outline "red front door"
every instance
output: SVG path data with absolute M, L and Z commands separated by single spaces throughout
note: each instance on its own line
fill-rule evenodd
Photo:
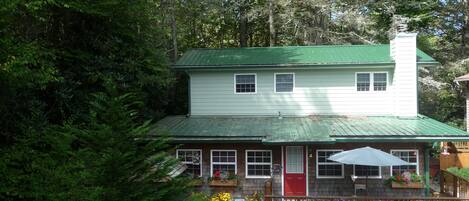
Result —
M 286 146 L 284 150 L 284 162 L 283 166 L 284 180 L 284 196 L 306 196 L 306 181 L 307 183 L 306 174 L 306 154 L 304 146 Z

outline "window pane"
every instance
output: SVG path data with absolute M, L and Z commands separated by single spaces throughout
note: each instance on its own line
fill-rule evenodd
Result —
M 255 75 L 236 75 L 235 81 L 236 80 L 235 86 L 237 94 L 238 93 L 254 93 L 255 91 Z
M 271 152 L 269 151 L 248 151 L 247 154 L 248 155 L 247 159 L 248 167 L 247 165 L 247 170 L 248 176 L 270 176 L 271 166 L 270 161 L 271 163 Z
M 385 73 L 374 73 L 373 77 L 374 81 L 374 90 L 377 91 L 386 91 L 387 83 L 387 74 Z
M 340 164 L 336 164 L 334 165 L 318 165 L 318 175 L 321 176 L 332 176 L 337 177 L 342 176 L 342 165 Z
M 303 151 L 303 147 L 287 147 L 286 150 L 286 169 L 287 173 L 303 173 L 304 170 L 303 165 L 304 158 Z
M 213 167 L 213 173 L 214 173 L 219 170 L 222 174 L 231 175 L 235 175 L 235 165 L 233 164 L 214 164 Z
M 392 154 L 398 157 L 407 162 L 415 164 L 415 165 L 394 166 L 392 166 L 392 175 L 397 175 L 401 174 L 405 172 L 417 173 L 418 168 L 417 159 L 418 155 L 416 151 L 393 151 Z
M 276 74 L 276 78 L 275 76 L 276 82 L 276 92 L 291 92 L 293 91 L 294 81 L 294 75 L 292 74 Z
M 357 73 L 357 91 L 369 91 L 370 89 L 370 74 L 368 73 Z
M 364 177 L 369 176 L 380 176 L 379 171 L 379 167 L 377 166 L 371 166 L 355 165 L 355 176 L 360 176 Z
M 342 169 L 343 165 L 334 161 L 328 160 L 329 157 L 337 153 L 342 152 L 338 150 L 322 150 L 317 152 L 318 158 L 317 156 L 318 170 L 318 176 L 328 177 L 339 177 L 343 176 L 343 174 Z
M 270 176 L 271 165 L 248 165 L 248 175 L 251 176 Z
M 187 169 L 183 173 L 192 177 L 201 176 L 201 164 L 200 166 L 201 157 L 200 159 L 201 151 L 195 150 L 194 151 L 190 150 L 177 150 L 177 158 L 181 160 L 181 162 L 187 166 Z
M 186 164 L 187 168 L 184 172 L 184 174 L 186 174 L 193 177 L 200 176 L 201 174 L 200 169 L 201 171 L 200 165 L 196 165 Z

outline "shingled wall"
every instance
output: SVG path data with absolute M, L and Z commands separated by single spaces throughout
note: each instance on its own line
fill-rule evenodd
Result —
M 315 170 L 316 168 L 316 149 L 342 149 L 347 150 L 367 146 L 380 149 L 389 153 L 391 149 L 419 149 L 419 171 L 422 176 L 424 172 L 424 143 L 337 143 L 335 144 L 325 144 L 309 145 L 308 150 L 308 166 L 309 196 L 327 196 L 331 195 L 338 196 L 348 196 L 353 195 L 353 184 L 350 175 L 353 174 L 353 165 L 345 165 L 344 170 L 344 178 L 338 179 L 317 179 Z M 245 178 L 245 150 L 255 149 L 272 150 L 273 160 L 273 164 L 281 164 L 281 146 L 269 146 L 258 144 L 188 144 L 180 146 L 179 148 L 196 149 L 202 149 L 202 158 L 203 163 L 202 172 L 202 176 L 206 182 L 210 175 L 210 149 L 233 149 L 237 150 L 237 172 L 239 184 L 238 187 L 223 188 L 219 187 L 211 187 L 206 183 L 202 186 L 198 187 L 198 190 L 212 194 L 218 192 L 231 192 L 235 198 L 241 198 L 247 195 L 251 195 L 256 192 L 264 193 L 265 182 L 269 179 L 251 179 Z M 382 179 L 368 179 L 368 196 L 406 196 L 423 196 L 425 190 L 421 189 L 393 189 L 385 184 L 385 179 L 389 178 L 390 174 L 390 167 L 383 167 L 381 171 L 382 175 Z M 274 173 L 273 180 L 273 191 L 274 195 L 281 195 L 281 184 L 282 184 L 280 172 Z M 364 183 L 364 179 L 358 179 L 357 182 Z M 358 195 L 365 195 L 364 192 L 359 192 Z

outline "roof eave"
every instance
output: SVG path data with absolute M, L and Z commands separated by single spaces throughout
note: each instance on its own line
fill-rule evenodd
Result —
M 406 136 L 386 137 L 353 137 L 335 137 L 336 141 L 339 142 L 436 142 L 457 141 L 469 141 L 469 135 L 467 136 L 437 136 L 433 137 L 425 136 L 426 137 L 418 136 Z
M 332 68 L 355 68 L 359 67 L 360 68 L 364 66 L 371 68 L 375 67 L 379 68 L 386 67 L 394 67 L 395 63 L 393 62 L 385 62 L 381 63 L 348 63 L 340 64 L 342 63 L 326 64 L 264 64 L 260 65 L 254 64 L 247 64 L 241 65 L 237 64 L 229 65 L 172 65 L 171 67 L 176 70 L 201 70 L 216 69 L 220 69 L 253 68 L 279 68 L 283 67 L 290 68 L 319 68 L 323 67 Z

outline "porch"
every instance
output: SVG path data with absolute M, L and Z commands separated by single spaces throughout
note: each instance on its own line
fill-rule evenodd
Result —
M 337 196 L 346 197 L 354 195 L 357 183 L 369 182 L 365 190 L 357 190 L 357 196 L 386 197 L 417 197 L 430 195 L 430 142 L 451 140 L 456 141 L 469 140 L 467 133 L 422 115 L 414 118 L 403 118 L 388 116 L 320 116 L 286 117 L 280 116 L 171 116 L 159 121 L 153 133 L 157 135 L 162 129 L 170 132 L 174 138 L 174 143 L 182 144 L 176 154 L 189 168 L 200 181 L 197 187 L 199 191 L 204 191 L 212 194 L 221 191 L 233 193 L 234 197 L 242 197 L 264 191 L 265 181 L 272 180 L 272 196 Z M 326 159 L 333 153 L 369 146 L 400 157 L 413 164 L 407 166 L 371 168 L 334 163 Z M 395 187 L 386 182 L 395 173 L 410 172 L 420 176 L 419 185 L 412 187 L 405 186 Z M 364 176 L 370 168 L 373 172 L 367 181 Z M 357 176 L 355 183 L 351 180 L 353 175 Z M 219 180 L 234 180 L 227 182 L 219 182 Z
M 358 196 L 351 196 L 347 197 L 335 196 L 319 196 L 315 197 L 309 196 L 269 196 L 264 196 L 264 201 L 428 201 L 469 201 L 469 198 L 465 198 L 443 197 L 380 197 Z
M 412 150 L 415 154 L 411 160 L 415 162 L 414 171 L 420 175 L 424 175 L 429 170 L 425 168 L 425 151 L 426 143 L 346 143 L 299 145 L 266 145 L 250 143 L 248 144 L 187 144 L 180 147 L 177 152 L 188 150 L 199 150 L 201 159 L 199 167 L 201 183 L 196 186 L 198 190 L 211 194 L 219 192 L 230 192 L 235 197 L 242 197 L 256 193 L 275 196 L 288 196 L 295 195 L 319 197 L 326 196 L 336 196 L 349 197 L 355 194 L 355 184 L 364 184 L 366 180 L 364 176 L 359 176 L 353 183 L 351 175 L 361 175 L 358 168 L 352 165 L 330 164 L 324 164 L 320 158 L 329 151 L 348 150 L 366 146 L 377 148 L 389 153 L 400 150 L 407 151 Z M 391 175 L 391 167 L 382 167 L 377 170 L 377 175 L 369 177 L 367 181 L 367 190 L 357 190 L 357 196 L 384 197 L 419 197 L 428 196 L 423 185 L 419 188 L 394 188 L 387 181 Z M 288 161 L 287 157 L 292 156 L 287 153 L 288 147 L 304 147 L 303 159 L 304 171 L 298 166 L 293 167 L 299 174 L 293 175 L 296 182 L 304 180 L 304 186 L 289 183 L 288 178 L 287 168 L 294 163 L 303 163 L 298 160 Z M 217 168 L 225 169 L 234 173 L 236 177 L 236 183 L 225 182 L 222 185 L 212 182 Z M 262 158 L 269 158 L 269 162 L 256 164 L 252 162 L 257 160 L 254 152 L 258 151 L 271 154 L 270 156 L 263 154 Z M 215 158 L 217 154 L 228 156 L 221 160 L 224 166 L 218 166 L 219 160 Z M 269 175 L 259 175 L 262 168 L 268 169 Z M 271 181 L 271 189 L 267 191 L 265 183 Z M 233 152 L 229 153 L 218 152 L 224 150 Z M 304 192 L 297 190 L 304 187 Z M 233 164 L 229 158 L 233 158 Z

